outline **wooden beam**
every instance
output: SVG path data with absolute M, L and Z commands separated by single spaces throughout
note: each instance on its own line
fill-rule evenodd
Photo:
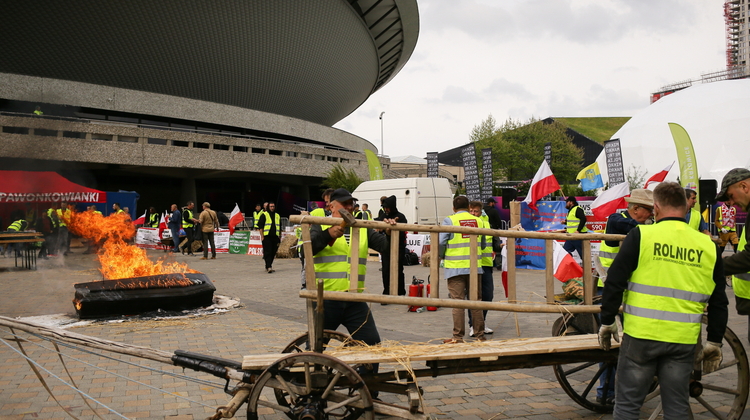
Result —
M 439 232 L 430 232 L 430 276 L 429 278 L 431 286 L 431 297 L 435 298 L 439 298 L 440 279 L 439 272 L 440 274 L 439 259 Z
M 545 272 L 546 300 L 548 304 L 554 303 L 554 282 L 556 279 L 554 276 L 554 247 L 553 240 L 545 240 L 545 261 L 546 265 Z
M 584 304 L 591 305 L 593 301 L 594 290 L 596 286 L 594 283 L 592 273 L 591 245 L 589 240 L 583 240 L 583 254 L 582 259 L 584 290 Z

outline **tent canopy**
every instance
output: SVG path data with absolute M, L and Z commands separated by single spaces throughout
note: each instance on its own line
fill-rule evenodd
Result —
M 666 180 L 676 180 L 680 173 L 676 148 L 667 123 L 677 123 L 685 129 L 691 138 L 697 161 L 699 178 L 704 180 L 715 179 L 720 184 L 723 176 L 734 167 L 750 167 L 750 156 L 747 152 L 747 132 L 750 125 L 750 78 L 715 82 L 692 86 L 665 97 L 650 105 L 631 119 L 611 138 L 620 139 L 624 168 L 626 172 L 632 167 L 645 171 L 647 178 L 675 162 Z M 597 160 L 604 177 L 606 172 L 606 160 L 604 150 Z
M 6 171 L 0 171 L 0 203 L 42 203 L 66 201 L 80 203 L 107 203 L 107 196 L 105 192 L 75 184 L 55 172 Z

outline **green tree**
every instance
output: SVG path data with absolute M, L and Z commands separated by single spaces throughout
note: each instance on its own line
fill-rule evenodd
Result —
M 639 166 L 637 168 L 633 163 L 628 169 L 625 174 L 626 180 L 631 190 L 643 188 L 644 183 L 645 184 L 647 173 L 644 169 Z
M 493 149 L 493 179 L 504 179 L 512 181 L 532 179 L 544 158 L 544 147 L 547 142 L 551 143 L 552 151 L 551 170 L 561 184 L 567 182 L 575 182 L 575 177 L 581 168 L 583 154 L 582 150 L 575 146 L 566 132 L 566 127 L 556 122 L 546 123 L 532 118 L 526 124 L 509 118 L 502 125 L 498 126 L 491 114 L 488 118 L 473 128 L 470 137 L 471 141 L 475 142 L 477 150 L 488 147 Z
M 334 188 L 332 189 L 344 188 L 351 192 L 353 192 L 363 181 L 355 172 L 354 170 L 345 168 L 340 164 L 336 164 L 326 173 L 326 177 L 321 184 L 322 187 L 327 188 Z

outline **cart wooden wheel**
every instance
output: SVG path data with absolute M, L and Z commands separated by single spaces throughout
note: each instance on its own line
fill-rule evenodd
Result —
M 616 364 L 617 351 L 612 350 L 612 360 L 604 362 L 593 361 L 578 363 L 562 364 L 553 366 L 555 375 L 559 383 L 568 396 L 584 408 L 600 413 L 611 413 L 614 407 L 612 399 L 597 400 L 596 396 L 600 378 L 610 372 Z M 597 333 L 600 323 L 597 314 L 566 314 L 554 322 L 552 332 L 552 336 L 562 336 Z M 610 380 L 605 382 L 605 388 L 614 390 L 614 375 L 610 375 Z M 608 395 L 605 389 L 604 396 Z
M 333 330 L 323 330 L 324 344 L 327 346 L 345 346 L 354 345 L 360 343 L 356 340 L 353 340 L 349 335 Z M 293 353 L 310 351 L 309 334 L 305 332 L 287 345 L 282 351 L 282 353 Z
M 255 383 L 248 399 L 247 416 L 248 420 L 257 420 L 259 415 L 268 414 L 276 419 L 281 412 L 292 420 L 305 419 L 330 419 L 353 420 L 363 416 L 368 420 L 374 419 L 372 399 L 366 384 L 353 368 L 333 357 L 323 354 L 307 352 L 303 353 L 293 353 L 280 359 L 270 366 L 260 375 Z M 273 391 L 280 390 L 284 393 L 282 401 L 277 401 Z
M 700 380 L 691 380 L 690 389 L 692 419 L 740 419 L 744 411 L 748 398 L 749 387 L 748 358 L 745 350 L 739 338 L 733 331 L 727 328 L 723 340 L 723 360 L 718 370 L 710 373 L 701 373 Z M 648 395 L 644 404 L 644 411 L 652 412 L 650 419 L 656 418 L 662 413 L 659 395 L 659 388 Z M 706 333 L 703 329 L 701 340 L 703 344 L 706 340 Z M 705 315 L 702 322 L 706 323 Z

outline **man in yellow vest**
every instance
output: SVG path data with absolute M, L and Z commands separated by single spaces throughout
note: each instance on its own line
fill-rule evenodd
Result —
M 571 234 L 578 233 L 586 233 L 589 231 L 586 227 L 587 218 L 583 209 L 579 206 L 575 197 L 569 196 L 566 200 L 566 207 L 569 211 L 566 220 L 566 232 Z M 564 250 L 572 255 L 575 250 L 583 261 L 583 244 L 582 240 L 566 240 L 563 246 Z
M 196 218 L 194 213 L 195 205 L 193 201 L 188 201 L 185 208 L 183 208 L 182 215 L 182 228 L 184 229 L 186 236 L 186 244 L 180 248 L 184 255 L 186 250 L 188 256 L 195 256 L 192 247 L 195 237 L 195 226 L 200 221 Z
M 686 223 L 692 228 L 709 236 L 710 237 L 711 235 L 707 224 L 701 215 L 699 211 L 694 208 L 697 201 L 697 194 L 695 190 L 689 189 L 685 189 L 687 200 Z
M 492 240 L 492 236 L 484 236 L 485 245 L 482 249 L 480 264 L 482 268 L 482 274 L 480 278 L 481 300 L 485 302 L 492 302 L 494 297 L 494 281 L 492 272 L 494 264 L 493 257 Z M 479 226 L 490 230 L 489 216 L 484 212 L 482 203 L 479 201 L 473 201 L 469 203 L 469 213 L 482 220 L 483 225 Z M 472 311 L 468 311 L 469 319 L 469 337 L 476 337 L 473 326 Z M 485 335 L 495 333 L 492 329 L 488 328 L 486 324 L 487 310 L 483 310 L 482 312 L 485 323 L 484 330 Z
M 716 247 L 711 239 L 691 228 L 685 223 L 684 216 L 687 208 L 685 192 L 678 183 L 666 182 L 658 185 L 654 191 L 654 204 L 655 224 L 638 226 L 629 233 L 612 265 L 603 291 L 599 340 L 600 347 L 607 352 L 610 348 L 612 336 L 619 342 L 619 333 L 615 319 L 623 303 L 623 341 L 619 352 L 614 413 L 614 419 L 639 419 L 640 410 L 654 377 L 658 376 L 664 419 L 689 419 L 689 387 L 694 364 L 696 347 L 701 335 L 701 321 L 707 306 L 708 310 L 707 340 L 696 360 L 703 360 L 703 372 L 710 373 L 718 368 L 722 360 L 721 345 L 728 318 L 727 300 L 721 259 L 717 257 Z
M 722 255 L 727 244 L 731 242 L 735 254 L 737 251 L 739 239 L 737 235 L 736 226 L 736 209 L 733 202 L 728 199 L 716 208 L 715 225 L 719 234 L 719 255 Z
M 739 243 L 738 252 L 723 259 L 725 275 L 732 275 L 732 285 L 735 295 L 737 313 L 741 315 L 750 315 L 750 250 L 748 232 L 748 225 L 744 226 Z M 717 197 L 717 201 L 731 201 L 746 211 L 750 211 L 750 170 L 743 168 L 735 168 L 728 172 L 723 179 L 721 189 Z
M 311 225 L 310 232 L 316 280 L 323 280 L 324 291 L 359 292 L 364 291 L 368 247 L 382 253 L 390 250 L 388 235 L 382 235 L 371 229 L 360 228 L 359 246 L 358 275 L 358 290 L 350 290 L 351 242 L 350 244 L 351 227 L 315 225 Z M 366 302 L 356 302 L 324 300 L 324 329 L 335 330 L 343 324 L 354 340 L 359 340 L 369 345 L 374 345 L 380 343 L 380 337 L 372 314 Z M 351 213 L 354 201 L 350 192 L 342 187 L 331 192 L 329 206 L 332 217 L 341 217 L 339 212 L 342 208 Z M 387 218 L 385 222 L 395 226 L 396 221 Z M 378 366 L 374 363 L 373 372 L 377 373 Z
M 258 222 L 263 212 L 262 209 L 260 202 L 255 206 L 255 210 L 253 213 L 253 230 L 257 230 L 258 228 Z
M 57 239 L 58 240 L 57 247 L 58 251 L 64 255 L 68 255 L 70 252 L 70 233 L 68 229 L 67 224 L 70 219 L 71 213 L 72 213 L 66 201 L 62 201 L 60 207 L 60 208 L 56 210 L 59 222 L 58 228 Z
M 614 213 L 608 217 L 605 232 L 607 234 L 619 234 L 626 235 L 634 228 L 643 223 L 653 214 L 653 191 L 644 189 L 634 189 L 628 197 L 624 198 L 628 204 L 626 211 L 619 213 Z M 601 264 L 605 271 L 608 270 L 620 249 L 620 241 L 605 241 L 600 244 L 600 248 L 598 257 Z M 598 287 L 604 287 L 603 283 L 600 279 Z
M 265 268 L 268 274 L 275 272 L 272 266 L 278 247 L 280 243 L 281 229 L 280 215 L 276 211 L 276 207 L 274 202 L 268 203 L 267 211 L 264 211 L 259 220 L 258 225 L 260 231 L 263 250 L 263 258 L 265 262 Z
M 478 285 L 480 279 L 471 279 L 470 242 L 470 235 L 440 232 L 439 237 L 439 254 L 444 262 L 444 276 L 447 280 L 449 295 L 451 299 L 465 300 L 468 293 L 470 281 L 475 281 Z M 484 225 L 482 221 L 468 212 L 469 204 L 468 198 L 464 196 L 459 196 L 453 199 L 454 214 L 444 219 L 442 225 L 449 226 L 480 227 Z M 446 339 L 443 343 L 463 343 L 465 333 L 465 314 L 463 309 L 455 308 L 452 311 L 453 323 L 452 338 Z M 472 310 L 473 327 L 477 341 L 485 341 L 484 332 L 484 319 L 481 309 Z M 481 259 L 482 251 L 485 245 L 484 236 L 478 237 L 477 256 L 479 257 L 477 271 L 480 278 L 483 272 L 481 265 Z M 478 298 L 482 300 L 481 287 L 478 287 Z

